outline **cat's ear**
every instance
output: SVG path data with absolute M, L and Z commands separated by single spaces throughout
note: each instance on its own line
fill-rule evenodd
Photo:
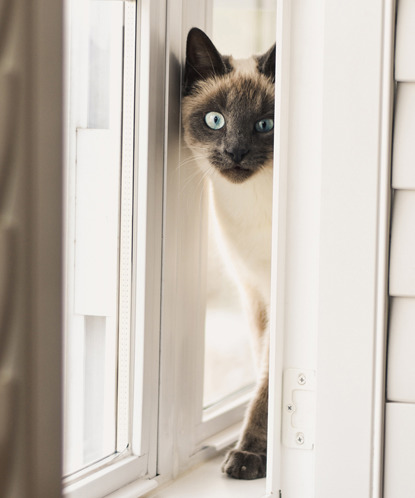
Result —
M 259 72 L 272 79 L 273 83 L 275 80 L 275 70 L 276 48 L 276 44 L 274 44 L 266 53 L 262 55 L 257 57 L 258 68 Z
M 189 93 L 191 88 L 197 80 L 205 79 L 212 76 L 217 76 L 225 74 L 230 70 L 226 61 L 220 54 L 206 34 L 198 28 L 192 28 L 189 32 L 187 39 L 186 60 L 184 82 L 184 88 L 185 94 Z

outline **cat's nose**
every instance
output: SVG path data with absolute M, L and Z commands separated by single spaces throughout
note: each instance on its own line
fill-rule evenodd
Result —
M 239 163 L 240 163 L 243 158 L 248 154 L 249 150 L 250 149 L 240 148 L 233 148 L 231 149 L 225 149 L 225 153 L 230 156 L 233 160 L 234 162 Z

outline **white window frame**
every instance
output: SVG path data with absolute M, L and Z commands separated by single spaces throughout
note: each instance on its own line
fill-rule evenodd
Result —
M 157 447 L 158 387 L 161 274 L 162 214 L 163 198 L 163 150 L 157 137 L 162 137 L 164 133 L 164 103 L 160 96 L 164 94 L 164 78 L 159 77 L 165 73 L 164 36 L 165 1 L 137 1 L 137 29 L 136 52 L 137 66 L 148 67 L 148 71 L 136 67 L 136 76 L 135 135 L 135 162 L 134 189 L 135 193 L 133 246 L 137 248 L 133 253 L 132 328 L 130 384 L 130 424 L 129 431 L 131 444 L 127 451 L 116 454 L 81 472 L 77 480 L 68 483 L 64 488 L 64 497 L 97 497 L 116 493 L 127 484 L 129 492 L 141 495 L 157 486 L 157 482 L 147 479 L 156 476 Z M 137 167 L 148 164 L 152 167 Z M 141 364 L 142 368 L 133 367 Z
M 66 97 L 68 103 L 66 112 L 67 150 L 65 165 L 65 277 L 64 362 L 65 373 L 64 445 L 65 449 L 64 476 L 83 466 L 83 442 L 86 420 L 85 411 L 93 407 L 84 392 L 89 379 L 85 366 L 91 362 L 100 363 L 99 352 L 95 353 L 101 337 L 105 337 L 105 344 L 101 344 L 105 359 L 104 402 L 106 418 L 103 433 L 104 452 L 108 455 L 115 449 L 125 448 L 128 439 L 125 434 L 123 443 L 116 435 L 116 418 L 118 423 L 126 418 L 127 406 L 117 410 L 116 389 L 121 383 L 117 377 L 117 351 L 119 314 L 117 307 L 118 296 L 124 299 L 124 293 L 119 293 L 118 276 L 123 241 L 119 235 L 119 222 L 120 190 L 113 187 L 120 184 L 121 169 L 112 167 L 120 158 L 120 145 L 123 116 L 121 109 L 122 104 L 123 64 L 123 4 L 119 1 L 115 6 L 118 15 L 112 20 L 110 33 L 112 43 L 109 55 L 111 67 L 108 101 L 108 120 L 101 129 L 99 123 L 89 123 L 88 101 L 89 87 L 89 57 L 88 44 L 92 4 L 72 0 L 66 2 L 66 23 L 67 53 L 65 58 L 68 77 Z M 87 336 L 86 316 L 99 315 L 106 330 L 93 338 L 88 351 L 86 342 Z M 100 225 L 100 218 L 106 218 L 105 226 Z M 127 166 L 122 168 L 123 182 Z M 104 279 L 97 285 L 97 275 Z M 106 291 L 99 292 L 100 284 Z M 108 193 L 103 197 L 103 189 Z M 82 361 L 87 355 L 87 362 Z

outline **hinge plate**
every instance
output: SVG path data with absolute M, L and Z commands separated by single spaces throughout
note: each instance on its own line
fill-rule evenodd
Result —
M 315 370 L 294 369 L 284 370 L 283 387 L 282 442 L 286 447 L 304 450 L 313 450 L 315 442 L 315 425 L 316 403 L 316 374 Z

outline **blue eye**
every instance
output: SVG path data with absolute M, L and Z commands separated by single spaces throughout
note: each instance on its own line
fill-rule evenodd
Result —
M 210 112 L 205 115 L 205 121 L 208 127 L 214 130 L 218 130 L 222 128 L 225 124 L 225 120 L 223 115 L 217 112 Z
M 255 124 L 255 128 L 257 132 L 263 133 L 268 132 L 272 130 L 274 126 L 274 122 L 273 119 L 264 119 L 259 121 Z

